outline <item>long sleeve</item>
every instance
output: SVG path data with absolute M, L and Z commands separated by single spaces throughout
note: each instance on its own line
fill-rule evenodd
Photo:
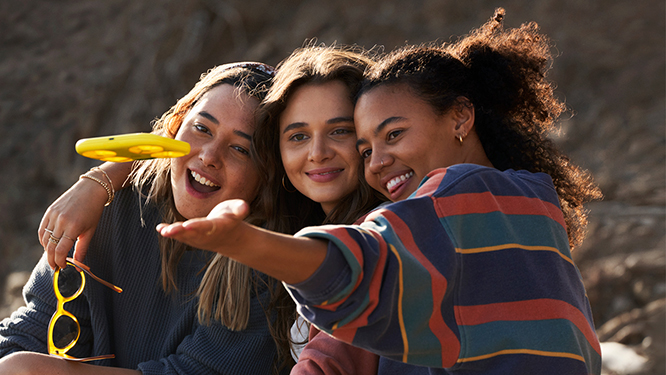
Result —
M 319 328 L 343 340 L 392 360 L 423 366 L 448 369 L 444 373 L 459 372 L 497 374 L 520 373 L 600 373 L 600 351 L 582 281 L 570 255 L 565 225 L 552 182 L 547 175 L 518 171 L 504 171 L 469 165 L 459 165 L 431 172 L 412 197 L 375 211 L 359 226 L 330 226 L 306 228 L 296 235 L 329 240 L 329 253 L 323 265 L 311 278 L 289 288 L 301 314 Z

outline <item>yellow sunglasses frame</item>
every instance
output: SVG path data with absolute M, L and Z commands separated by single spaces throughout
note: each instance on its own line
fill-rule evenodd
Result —
M 88 266 L 72 258 L 68 257 L 66 261 L 77 269 L 81 277 L 81 285 L 77 291 L 70 297 L 63 297 L 58 287 L 57 283 L 60 271 L 60 268 L 57 268 L 53 277 L 53 286 L 57 301 L 57 307 L 49 323 L 48 330 L 48 351 L 49 355 L 60 357 L 70 361 L 83 362 L 115 358 L 113 354 L 92 357 L 80 358 L 70 356 L 66 354 L 77 342 L 80 336 L 81 331 L 79 322 L 74 315 L 64 309 L 64 304 L 77 298 L 83 292 L 86 281 L 85 274 L 89 275 L 94 279 L 118 293 L 122 293 L 122 289 L 110 283 L 105 281 L 93 274 Z M 57 348 L 53 340 L 53 333 L 56 321 L 62 316 L 67 316 L 75 322 L 78 328 L 77 337 L 69 344 L 64 348 Z

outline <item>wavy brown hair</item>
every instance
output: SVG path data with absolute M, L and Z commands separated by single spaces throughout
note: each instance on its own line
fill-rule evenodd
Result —
M 319 203 L 313 201 L 289 185 L 280 152 L 279 118 L 289 102 L 292 93 L 304 84 L 320 84 L 338 80 L 347 87 L 350 101 L 353 101 L 362 81 L 364 70 L 374 62 L 369 53 L 356 47 L 317 46 L 312 43 L 295 51 L 277 66 L 277 72 L 270 90 L 257 111 L 258 122 L 253 139 L 253 152 L 261 174 L 265 179 L 265 186 L 259 197 L 259 204 L 266 215 L 266 228 L 274 231 L 291 234 L 306 226 L 317 225 L 324 223 L 350 224 L 383 201 L 380 195 L 367 185 L 363 175 L 362 161 L 359 157 L 358 189 L 346 197 L 326 216 Z
M 589 173 L 576 165 L 558 149 L 548 135 L 555 127 L 557 118 L 566 110 L 565 104 L 554 97 L 554 84 L 545 77 L 552 64 L 551 46 L 548 38 L 540 32 L 536 23 L 531 22 L 514 29 L 503 29 L 502 21 L 506 11 L 499 7 L 487 23 L 453 43 L 406 46 L 392 52 L 369 70 L 359 95 L 379 85 L 396 84 L 407 84 L 413 92 L 431 105 L 440 115 L 455 105 L 471 103 L 475 112 L 475 130 L 490 161 L 499 170 L 513 169 L 548 173 L 553 180 L 567 226 L 569 241 L 572 248 L 583 242 L 588 214 L 583 203 L 602 198 L 601 192 Z
M 278 355 L 274 363 L 274 373 L 278 373 L 281 368 L 293 365 L 288 343 L 290 333 L 289 329 L 294 320 L 295 305 L 278 280 L 263 275 L 259 275 L 249 267 L 216 253 L 207 264 L 197 295 L 199 299 L 198 312 L 199 321 L 203 324 L 209 324 L 211 319 L 218 320 L 231 330 L 238 331 L 245 329 L 249 321 L 251 293 L 259 293 L 258 289 L 267 288 L 272 295 L 264 307 L 272 335 L 278 349 Z M 183 97 L 171 108 L 153 123 L 153 133 L 174 138 L 187 114 L 207 92 L 220 85 L 227 84 L 235 86 L 238 95 L 247 95 L 262 101 L 272 80 L 273 67 L 258 63 L 237 63 L 219 66 L 204 73 L 191 91 Z M 138 162 L 131 176 L 134 188 L 146 195 L 146 203 L 151 202 L 159 207 L 163 216 L 162 220 L 167 223 L 175 222 L 177 217 L 170 177 L 171 159 L 153 159 L 145 161 Z M 185 251 L 192 250 L 189 246 L 177 241 L 159 236 L 162 265 L 162 285 L 165 291 L 172 292 L 177 289 L 176 267 Z M 256 225 L 262 225 L 259 215 L 253 215 L 245 220 Z M 258 213 L 259 209 L 256 199 L 251 204 L 251 211 Z

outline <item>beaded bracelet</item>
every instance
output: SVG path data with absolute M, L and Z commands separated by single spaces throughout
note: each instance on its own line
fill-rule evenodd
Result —
M 115 196 L 115 189 L 114 189 L 112 181 L 109 176 L 104 170 L 99 167 L 94 167 L 89 170 L 91 171 L 98 170 L 104 175 L 108 182 L 111 192 L 111 200 L 112 202 Z
M 107 206 L 113 201 L 114 195 L 112 191 L 106 183 L 99 179 L 95 177 L 86 174 L 82 174 L 81 176 L 80 174 L 80 179 L 85 178 L 92 180 L 100 184 L 107 191 L 108 197 L 107 201 L 104 206 L 106 207 Z

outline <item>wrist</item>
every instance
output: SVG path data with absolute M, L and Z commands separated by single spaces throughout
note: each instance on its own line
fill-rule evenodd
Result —
M 81 175 L 80 175 L 79 179 L 85 179 L 90 180 L 95 182 L 99 185 L 105 190 L 107 194 L 107 198 L 106 202 L 103 206 L 108 206 L 113 200 L 115 196 L 115 191 L 112 180 L 109 177 L 107 173 L 98 167 L 93 167 L 87 172 Z

